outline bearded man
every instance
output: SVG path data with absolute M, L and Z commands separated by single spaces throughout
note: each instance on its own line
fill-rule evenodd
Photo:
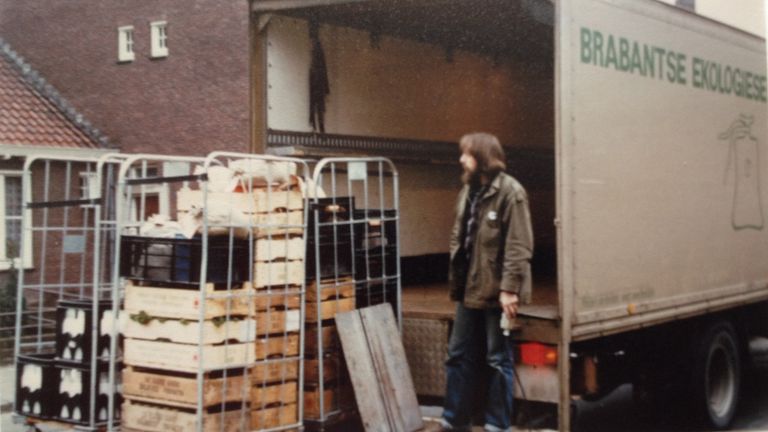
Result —
M 485 430 L 493 432 L 511 430 L 514 383 L 514 368 L 510 342 L 501 329 L 500 323 L 503 313 L 510 320 L 514 320 L 520 304 L 529 302 L 531 295 L 531 278 L 530 261 L 533 249 L 533 239 L 527 193 L 519 182 L 504 172 L 506 168 L 504 151 L 496 137 L 486 133 L 474 133 L 463 136 L 459 143 L 464 186 L 459 195 L 456 210 L 456 217 L 450 239 L 450 296 L 457 304 L 453 328 L 450 339 L 446 364 L 447 386 L 441 424 L 432 430 L 470 431 L 471 425 L 474 388 L 485 364 L 491 368 L 485 411 Z

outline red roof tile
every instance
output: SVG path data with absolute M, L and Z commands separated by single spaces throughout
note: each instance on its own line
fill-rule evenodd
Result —
M 101 145 L 74 122 L 67 118 L 64 112 L 58 108 L 56 103 L 35 88 L 25 77 L 14 62 L 6 53 L 0 52 L 0 108 L 0 144 L 60 147 L 91 148 L 101 148 Z

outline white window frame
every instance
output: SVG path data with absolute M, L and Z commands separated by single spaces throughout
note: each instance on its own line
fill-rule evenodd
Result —
M 118 29 L 118 62 L 130 62 L 135 60 L 134 41 L 134 26 L 120 26 Z
M 167 21 L 154 21 L 150 23 L 151 35 L 151 58 L 160 58 L 167 57 L 169 53 L 167 42 L 168 36 Z
M 157 196 L 159 203 L 159 214 L 170 217 L 170 189 L 168 183 L 150 184 L 133 186 L 128 210 L 131 222 L 146 222 L 139 213 L 141 209 L 141 201 L 143 197 L 148 197 Z M 142 178 L 141 174 L 142 168 L 132 168 L 130 178 Z M 157 169 L 158 174 L 160 171 L 160 167 L 152 166 L 147 169 Z
M 79 173 L 80 181 L 79 187 L 80 193 L 80 199 L 86 200 L 99 199 L 101 196 L 100 186 L 98 182 L 98 173 L 91 171 L 84 171 Z M 92 208 L 96 206 L 93 204 L 84 204 L 80 207 L 87 208 Z
M 29 228 L 31 221 L 31 210 L 24 207 L 24 203 L 31 202 L 31 194 L 29 188 L 24 188 L 24 184 L 31 184 L 31 178 L 29 174 L 25 176 L 23 171 L 0 170 L 0 215 L 2 215 L 2 223 L 0 223 L 0 271 L 8 271 L 13 266 L 16 270 L 23 265 L 24 270 L 33 268 L 33 253 L 32 232 Z M 19 177 L 22 181 L 22 231 L 21 236 L 23 257 L 9 258 L 7 254 L 6 229 L 6 207 L 5 184 L 6 177 Z

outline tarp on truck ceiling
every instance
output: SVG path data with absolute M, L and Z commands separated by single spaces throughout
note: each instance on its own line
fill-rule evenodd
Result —
M 531 61 L 535 58 L 551 62 L 553 54 L 552 37 L 554 17 L 554 3 L 550 0 L 524 0 L 512 2 L 505 0 L 476 0 L 472 1 L 438 0 L 410 1 L 406 0 L 255 0 L 252 4 L 252 11 L 256 13 L 269 13 L 278 12 L 335 25 L 371 31 L 373 35 L 389 35 L 444 46 L 448 49 L 461 49 L 494 56 L 516 56 Z

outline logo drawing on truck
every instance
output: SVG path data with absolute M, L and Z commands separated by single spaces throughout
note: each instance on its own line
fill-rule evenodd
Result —
M 752 229 L 757 230 L 762 230 L 764 226 L 764 216 L 762 204 L 760 177 L 760 142 L 752 133 L 752 126 L 754 122 L 754 116 L 742 114 L 733 121 L 727 130 L 719 135 L 719 139 L 728 142 L 728 154 L 724 181 L 725 185 L 732 179 L 734 184 L 731 222 L 734 230 Z

